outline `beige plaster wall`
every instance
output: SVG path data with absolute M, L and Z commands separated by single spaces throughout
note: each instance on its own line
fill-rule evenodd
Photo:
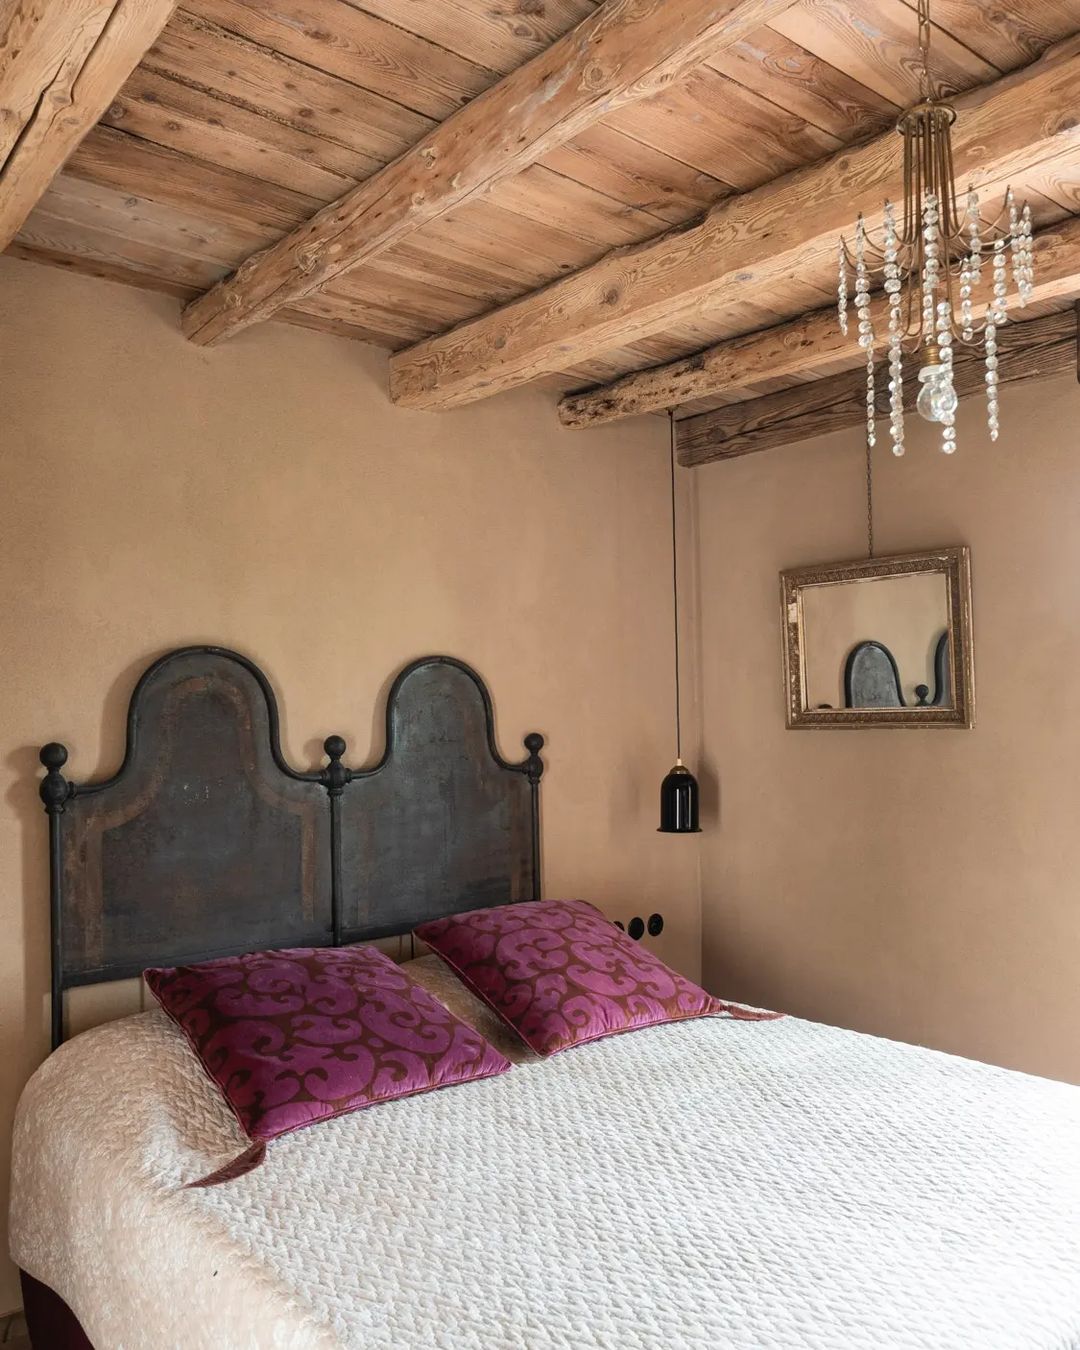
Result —
M 543 795 L 545 892 L 591 898 L 616 917 L 664 911 L 669 927 L 656 945 L 666 959 L 696 976 L 700 947 L 696 842 L 656 834 L 657 784 L 673 759 L 666 439 L 660 418 L 580 435 L 559 429 L 550 393 L 522 393 L 441 417 L 394 409 L 385 396 L 385 358 L 356 344 L 281 326 L 259 328 L 217 351 L 197 350 L 179 338 L 175 301 L 21 262 L 0 259 L 0 924 L 0 1214 L 6 1211 L 8 1129 L 18 1091 L 44 1052 L 48 968 L 45 821 L 36 798 L 37 746 L 54 737 L 69 743 L 73 779 L 109 773 L 122 757 L 122 716 L 137 673 L 159 652 L 185 642 L 214 641 L 237 647 L 264 665 L 283 705 L 285 752 L 301 767 L 314 764 L 326 733 L 345 732 L 354 762 L 378 753 L 382 698 L 391 675 L 414 656 L 445 651 L 475 664 L 494 691 L 500 746 L 516 758 L 525 732 L 538 728 L 548 739 Z M 18 1305 L 14 1271 L 6 1265 L 0 1278 L 0 1312 Z
M 995 447 L 986 438 L 980 401 L 962 405 L 957 455 L 943 457 L 929 433 L 913 427 L 906 458 L 895 460 L 883 439 L 876 454 L 877 548 L 883 554 L 965 542 L 972 548 L 977 726 L 975 730 L 786 731 L 781 690 L 778 573 L 783 567 L 856 558 L 866 553 L 862 436 L 855 431 L 700 469 L 696 479 L 700 549 L 702 749 L 708 808 L 702 851 L 705 980 L 713 989 L 809 1017 L 938 1047 L 1034 1072 L 1080 1082 L 1080 928 L 1078 803 L 1080 799 L 1080 601 L 1080 455 L 1076 439 L 1080 392 L 1071 377 L 1004 391 L 1002 438 Z

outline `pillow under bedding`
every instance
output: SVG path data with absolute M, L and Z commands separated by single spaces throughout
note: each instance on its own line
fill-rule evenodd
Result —
M 290 949 L 230 957 L 191 966 L 147 969 L 143 975 L 154 997 L 184 1035 L 253 1146 L 239 1158 L 194 1185 L 209 1185 L 232 1179 L 260 1165 L 270 1140 L 312 1124 L 376 1104 L 500 1074 L 511 1068 L 509 1061 L 376 948 L 363 946 L 335 949 Z
M 476 1031 L 514 1066 L 537 1060 L 536 1054 L 492 1007 L 476 996 L 457 975 L 455 971 L 433 951 L 404 962 L 404 969 L 453 1015 Z
M 604 1037 L 656 1025 L 705 1016 L 725 1016 L 752 1019 L 772 1017 L 723 1002 L 665 965 L 654 953 L 628 937 L 588 902 L 574 900 L 527 902 L 471 911 L 422 924 L 414 933 L 456 972 L 465 985 L 492 1008 L 536 1053 L 545 1056 Z

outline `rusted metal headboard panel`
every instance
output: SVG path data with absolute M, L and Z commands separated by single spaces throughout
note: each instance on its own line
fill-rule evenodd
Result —
M 154 663 L 139 680 L 129 705 L 126 752 L 120 770 L 109 780 L 75 785 L 60 775 L 68 752 L 53 742 L 40 755 L 48 771 L 40 790 L 49 815 L 53 920 L 53 1040 L 62 1039 L 62 994 L 68 987 L 136 976 L 148 965 L 183 963 L 265 947 L 329 944 L 333 933 L 330 814 L 320 773 L 297 773 L 280 754 L 277 705 L 266 677 L 246 658 L 221 648 L 195 647 L 174 651 Z
M 374 768 L 348 771 L 348 785 L 341 798 L 342 940 L 353 941 L 406 932 L 423 921 L 468 909 L 540 898 L 539 782 L 543 769 L 539 754 L 544 738 L 535 732 L 525 737 L 527 757 L 517 764 L 504 761 L 496 746 L 491 698 L 477 672 L 449 657 L 430 657 L 411 664 L 397 677 L 387 700 L 385 756 Z
M 419 921 L 473 906 L 510 902 L 539 896 L 539 734 L 526 736 L 527 760 L 508 765 L 496 751 L 490 698 L 478 674 L 451 658 L 431 657 L 408 666 L 395 681 L 388 700 L 386 755 L 374 770 L 348 770 L 345 741 L 333 735 L 324 743 L 330 762 L 322 771 L 296 772 L 281 756 L 277 705 L 267 678 L 250 660 L 225 648 L 182 648 L 159 659 L 141 676 L 129 705 L 126 754 L 118 772 L 107 780 L 77 785 L 64 778 L 67 749 L 54 741 L 40 751 L 47 773 L 39 788 L 49 819 L 52 926 L 52 1029 L 54 1046 L 63 1039 L 63 994 L 69 987 L 134 977 L 149 965 L 179 964 L 274 947 L 330 945 L 407 932 Z

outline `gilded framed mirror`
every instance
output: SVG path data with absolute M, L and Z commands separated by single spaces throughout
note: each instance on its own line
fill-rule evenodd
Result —
M 973 728 L 975 711 L 970 552 L 962 546 L 890 557 L 790 569 L 781 573 L 784 682 L 788 728 Z

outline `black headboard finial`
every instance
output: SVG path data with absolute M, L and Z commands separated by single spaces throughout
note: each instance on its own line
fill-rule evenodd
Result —
M 534 784 L 538 783 L 544 771 L 544 765 L 539 753 L 545 744 L 544 737 L 539 733 L 533 732 L 526 735 L 524 739 L 524 744 L 529 753 L 525 768 L 530 782 Z
M 349 780 L 349 771 L 341 762 L 347 750 L 346 740 L 342 736 L 332 735 L 326 738 L 323 744 L 323 750 L 331 762 L 320 772 L 320 779 L 332 796 L 340 796 Z
M 39 794 L 47 813 L 52 814 L 62 812 L 65 804 L 72 792 L 72 786 L 60 772 L 68 758 L 67 748 L 59 742 L 50 742 L 43 746 L 39 753 L 40 762 L 47 770 L 46 777 L 39 783 Z

